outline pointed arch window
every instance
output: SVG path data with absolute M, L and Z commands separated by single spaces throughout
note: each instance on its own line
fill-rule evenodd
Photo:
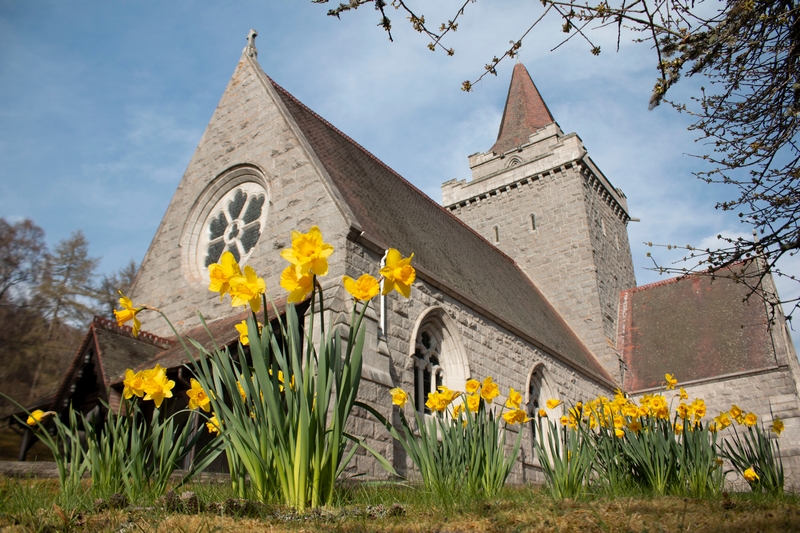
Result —
M 431 323 L 427 323 L 419 332 L 415 346 L 414 357 L 414 377 L 415 403 L 419 411 L 431 412 L 425 405 L 429 393 L 436 392 L 438 387 L 444 385 L 444 370 L 441 364 L 442 332 Z
M 463 390 L 467 379 L 470 374 L 466 352 L 457 334 L 456 326 L 441 307 L 435 306 L 423 312 L 417 319 L 413 332 L 413 342 L 409 345 L 410 368 L 414 394 L 413 401 L 419 413 L 429 413 L 425 406 L 429 394 L 437 391 L 441 385 L 454 390 Z

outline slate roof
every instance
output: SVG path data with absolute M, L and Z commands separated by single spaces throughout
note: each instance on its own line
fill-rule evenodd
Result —
M 539 93 L 526 68 L 521 63 L 517 63 L 514 67 L 510 86 L 496 143 L 492 146 L 491 151 L 496 154 L 500 154 L 529 142 L 529 136 L 541 128 L 555 121 L 547 106 Z
M 740 272 L 744 266 L 733 266 L 734 271 L 721 271 L 714 280 L 709 274 L 687 276 L 663 281 L 623 291 L 620 296 L 618 339 L 617 345 L 627 366 L 624 382 L 625 390 L 636 391 L 659 386 L 664 380 L 665 373 L 671 373 L 681 382 L 702 380 L 739 372 L 765 369 L 778 366 L 768 326 L 768 312 L 762 299 L 755 295 L 746 302 L 742 302 L 750 290 L 744 285 L 724 276 Z M 754 266 L 750 265 L 747 272 L 753 273 Z
M 52 409 L 56 410 L 66 397 L 71 394 L 69 388 L 74 382 L 75 372 L 85 364 L 84 356 L 93 344 L 96 356 L 102 370 L 102 377 L 104 384 L 104 389 L 123 378 L 126 369 L 152 358 L 170 345 L 170 341 L 143 331 L 137 338 L 133 338 L 131 326 L 119 326 L 113 321 L 95 316 L 70 366 L 67 370 L 52 403 Z
M 221 348 L 229 345 L 238 340 L 239 334 L 234 326 L 246 319 L 251 314 L 249 310 L 230 317 L 215 320 L 206 324 L 207 328 L 201 325 L 186 332 L 183 338 L 193 357 L 197 357 L 199 352 L 195 346 L 188 341 L 189 337 L 208 349 L 212 349 L 215 344 Z M 190 358 L 183 346 L 177 339 L 171 338 L 171 346 L 167 349 L 159 352 L 156 356 L 140 362 L 133 370 L 138 371 L 153 367 L 158 364 L 165 368 L 176 368 L 190 362 Z M 286 298 L 274 301 L 274 308 L 268 304 L 268 317 L 271 322 L 276 318 L 275 307 L 279 315 L 285 313 Z M 124 372 L 115 383 L 121 382 L 124 376 Z M 260 312 L 258 317 L 264 317 Z
M 592 354 L 514 261 L 366 150 L 308 108 L 275 82 L 270 80 L 290 113 L 369 239 L 399 249 L 404 255 L 414 252 L 414 264 L 444 281 L 514 327 L 542 344 L 555 355 L 562 357 L 593 375 L 613 384 L 612 379 Z

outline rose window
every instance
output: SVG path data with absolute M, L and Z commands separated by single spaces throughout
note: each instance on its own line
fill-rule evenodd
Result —
M 218 263 L 221 255 L 228 250 L 240 264 L 246 263 L 263 231 L 266 217 L 266 192 L 258 183 L 246 182 L 233 188 L 220 198 L 211 210 L 201 231 L 197 250 L 200 269 L 205 270 L 211 263 Z

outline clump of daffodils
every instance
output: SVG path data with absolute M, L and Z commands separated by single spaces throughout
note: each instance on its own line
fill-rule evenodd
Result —
M 147 401 L 153 401 L 157 409 L 160 408 L 164 399 L 173 397 L 172 389 L 174 388 L 175 382 L 167 378 L 166 369 L 157 364 L 154 368 L 135 372 L 131 369 L 126 370 L 124 381 L 123 397 L 128 400 L 135 396 L 143 399 Z

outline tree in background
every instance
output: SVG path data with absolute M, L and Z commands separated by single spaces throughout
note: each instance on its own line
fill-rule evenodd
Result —
M 68 238 L 59 242 L 52 254 L 46 254 L 41 279 L 36 289 L 37 299 L 41 307 L 42 315 L 49 320 L 51 336 L 60 324 L 86 325 L 95 311 L 93 298 L 96 292 L 93 286 L 98 259 L 88 257 L 88 242 L 81 231 L 76 231 Z
M 0 326 L 0 390 L 23 403 L 28 403 L 53 393 L 83 338 L 87 324 L 94 314 L 109 315 L 117 302 L 119 290 L 128 291 L 136 272 L 136 265 L 133 260 L 116 272 L 104 276 L 99 284 L 95 282 L 98 259 L 89 257 L 88 242 L 80 231 L 59 242 L 51 254 L 44 243 L 44 231 L 30 220 L 13 223 L 0 218 Z M 16 410 L 10 403 L 0 399 L 0 416 Z
M 487 74 L 497 74 L 496 67 L 503 59 L 515 57 L 525 38 L 548 14 L 556 16 L 566 36 L 554 49 L 575 37 L 585 41 L 592 55 L 602 51 L 590 39 L 590 31 L 612 26 L 617 34 L 617 49 L 623 33 L 629 30 L 636 41 L 652 45 L 658 74 L 650 99 L 650 108 L 665 102 L 696 119 L 691 128 L 708 151 L 697 156 L 704 161 L 704 170 L 695 173 L 702 181 L 726 184 L 727 198 L 715 204 L 718 210 L 735 212 L 743 223 L 752 227 L 753 237 L 722 238 L 718 249 L 697 249 L 691 246 L 666 247 L 686 250 L 681 266 L 653 266 L 661 272 L 681 274 L 702 271 L 715 275 L 732 266 L 735 279 L 770 300 L 760 287 L 767 269 L 777 276 L 784 276 L 776 262 L 785 255 L 794 256 L 800 249 L 800 190 L 800 149 L 797 144 L 800 110 L 800 3 L 793 0 L 730 0 L 715 3 L 691 0 L 603 0 L 596 4 L 571 0 L 542 0 L 543 12 L 521 36 L 514 36 L 509 49 L 493 57 L 476 80 L 463 82 L 462 89 L 468 91 Z M 430 39 L 428 47 L 452 55 L 456 52 L 444 44 L 447 36 L 458 29 L 458 21 L 476 0 L 459 1 L 451 19 L 436 26 L 426 21 L 424 1 L 351 0 L 327 12 L 335 17 L 369 3 L 380 13 L 379 24 L 391 36 L 391 21 L 386 13 L 389 6 L 398 10 L 408 19 L 414 29 Z M 672 102 L 665 97 L 682 76 L 702 76 L 708 84 L 687 102 Z M 767 268 L 751 278 L 736 264 L 759 255 Z M 793 303 L 792 312 L 800 303 L 796 297 L 782 303 Z M 311 0 L 323 4 L 328 0 Z
M 26 287 L 36 281 L 40 273 L 40 266 L 45 252 L 44 231 L 28 219 L 10 225 L 6 220 L 0 218 L 0 306 L 7 298 L 11 299 L 12 295 L 9 291 L 16 287 Z

